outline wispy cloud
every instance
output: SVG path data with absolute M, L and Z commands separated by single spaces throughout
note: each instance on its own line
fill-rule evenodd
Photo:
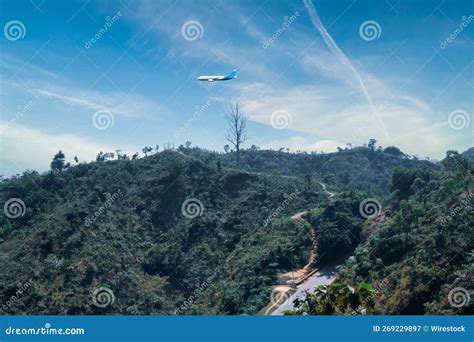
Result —
M 91 139 L 72 134 L 48 134 L 39 130 L 27 127 L 19 124 L 11 125 L 8 122 L 0 121 L 0 125 L 4 126 L 8 125 L 8 129 L 2 129 L 0 134 L 2 141 L 2 152 L 0 154 L 1 162 L 11 166 L 7 169 L 5 166 L 2 170 L 2 174 L 10 174 L 17 165 L 22 169 L 33 169 L 44 170 L 48 168 L 53 155 L 60 150 L 66 153 L 68 160 L 72 162 L 74 156 L 78 156 L 81 161 L 89 161 L 94 160 L 99 151 L 113 151 L 113 147 L 91 141 Z
M 259 55 L 262 51 L 262 41 L 267 37 L 258 26 L 258 17 L 249 18 L 241 13 L 242 8 L 237 8 L 235 4 L 231 5 L 220 3 L 204 5 L 200 2 L 195 4 L 186 2 L 186 6 L 175 5 L 173 1 L 163 2 L 144 1 L 136 4 L 135 12 L 127 18 L 142 28 L 140 32 L 131 37 L 128 42 L 128 47 L 141 52 L 160 63 L 166 60 L 170 60 L 174 63 L 179 64 L 190 60 L 197 61 L 196 66 L 207 67 L 207 63 L 215 65 L 219 64 L 227 69 L 220 71 L 224 72 L 233 68 L 241 69 L 250 77 L 267 77 L 271 74 L 275 79 L 278 75 Z M 189 20 L 196 20 L 203 26 L 203 35 L 201 39 L 187 41 L 183 38 L 181 30 L 183 24 Z M 239 34 L 246 33 L 247 39 L 236 38 L 233 32 L 237 28 L 244 28 Z M 226 20 L 222 21 L 223 14 L 228 12 L 233 15 L 226 15 Z M 214 73 L 219 72 L 219 70 L 208 70 L 205 72 Z M 165 15 L 157 17 L 156 13 L 166 13 Z M 173 47 L 164 50 L 163 46 Z
M 17 94 L 19 92 L 39 98 L 65 103 L 73 108 L 85 110 L 84 113 L 90 115 L 96 111 L 104 109 L 110 111 L 115 115 L 131 118 L 153 118 L 160 114 L 169 114 L 170 112 L 167 107 L 153 100 L 147 98 L 140 94 L 134 93 L 130 93 L 126 94 L 119 91 L 108 91 L 102 90 L 98 87 L 92 88 L 83 86 L 68 79 L 63 75 L 58 74 L 37 66 L 32 62 L 24 63 L 13 57 L 6 55 L 0 57 L 0 68 L 5 77 L 0 80 L 1 90 L 6 93 Z
M 308 10 L 309 14 L 314 25 L 318 30 L 321 34 L 328 47 L 339 60 L 339 61 L 345 65 L 349 68 L 353 75 L 357 80 L 363 93 L 372 109 L 373 110 L 375 106 L 372 98 L 368 91 L 364 81 L 358 72 L 354 67 L 351 62 L 346 56 L 340 49 L 326 29 L 322 23 L 311 0 L 304 0 L 304 4 Z
M 297 132 L 314 135 L 316 140 L 326 141 L 317 146 L 304 140 L 300 148 L 328 150 L 337 146 L 343 146 L 347 143 L 360 144 L 366 143 L 370 138 L 377 138 L 382 145 L 398 145 L 407 152 L 413 154 L 421 152 L 425 155 L 440 157 L 450 145 L 457 140 L 445 122 L 438 122 L 429 119 L 430 115 L 430 107 L 421 101 L 405 96 L 399 97 L 380 97 L 379 113 L 387 128 L 387 136 L 383 137 L 380 133 L 380 127 L 369 114 L 371 109 L 363 100 L 355 98 L 348 98 L 347 93 L 344 88 L 324 85 L 316 86 L 298 86 L 291 89 L 274 87 L 263 84 L 250 84 L 240 88 L 241 98 L 245 99 L 244 108 L 250 119 L 256 122 L 271 126 L 271 114 L 278 110 L 284 110 L 290 113 L 292 120 L 292 125 L 288 129 Z
M 140 96 L 134 95 L 124 96 L 120 93 L 93 92 L 89 91 L 86 96 L 80 97 L 73 95 L 81 93 L 78 91 L 69 91 L 67 94 L 58 90 L 35 89 L 31 92 L 36 96 L 47 98 L 60 101 L 72 106 L 78 107 L 92 111 L 104 110 L 109 110 L 115 115 L 120 115 L 126 117 L 140 117 L 152 115 L 155 113 L 159 113 L 162 107 Z
M 321 140 L 314 142 L 307 138 L 300 136 L 296 135 L 286 139 L 273 140 L 259 144 L 261 148 L 266 149 L 271 149 L 278 150 L 281 148 L 288 148 L 292 151 L 306 151 L 311 152 L 311 151 L 328 153 L 332 152 L 336 152 L 338 147 L 344 148 L 347 144 L 344 142 L 333 140 Z

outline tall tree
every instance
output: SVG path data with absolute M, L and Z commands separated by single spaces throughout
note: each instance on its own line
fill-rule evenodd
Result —
M 52 172 L 56 173 L 61 171 L 66 168 L 65 163 L 65 156 L 63 152 L 61 151 L 60 151 L 56 154 L 55 154 L 50 165 L 51 169 Z
M 226 140 L 234 146 L 236 150 L 236 163 L 239 164 L 240 160 L 240 155 L 241 145 L 247 140 L 246 133 L 246 119 L 243 112 L 240 110 L 240 106 L 239 101 L 235 103 L 230 103 L 230 111 L 227 113 L 226 118 L 228 125 Z
M 370 150 L 374 151 L 375 149 L 375 145 L 376 147 L 377 140 L 372 138 L 373 139 L 370 139 L 367 146 Z

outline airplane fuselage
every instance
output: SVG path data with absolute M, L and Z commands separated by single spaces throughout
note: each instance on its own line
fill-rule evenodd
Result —
M 210 82 L 219 81 L 229 80 L 231 78 L 226 78 L 226 76 L 201 76 L 197 78 L 200 81 L 206 81 Z
M 224 81 L 233 79 L 237 77 L 236 75 L 237 71 L 235 70 L 233 70 L 230 74 L 226 76 L 222 75 L 206 76 L 199 76 L 197 79 L 197 80 L 202 81 L 214 82 L 215 81 Z

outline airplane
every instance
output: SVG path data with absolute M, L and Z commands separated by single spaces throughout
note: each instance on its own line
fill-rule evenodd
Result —
M 225 76 L 199 76 L 197 79 L 197 80 L 202 81 L 214 82 L 215 81 L 225 81 L 237 78 L 236 73 L 237 75 L 237 70 L 234 69 L 229 75 Z

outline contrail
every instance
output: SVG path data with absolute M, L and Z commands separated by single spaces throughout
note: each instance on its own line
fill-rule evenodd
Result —
M 358 81 L 363 92 L 371 108 L 371 110 L 375 112 L 375 106 L 373 101 L 367 90 L 363 81 L 361 77 L 350 61 L 339 48 L 325 28 L 322 23 L 311 0 L 303 0 L 304 4 L 308 10 L 311 20 L 313 24 L 318 30 L 321 34 L 325 42 L 329 48 L 338 59 L 345 65 L 350 68 L 352 72 Z

